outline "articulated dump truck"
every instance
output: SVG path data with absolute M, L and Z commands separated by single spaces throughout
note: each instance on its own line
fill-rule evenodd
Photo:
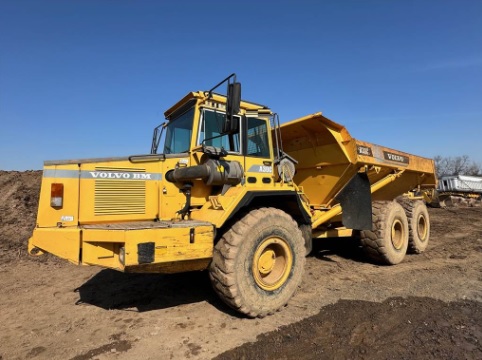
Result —
M 313 240 L 330 237 L 355 236 L 372 262 L 390 265 L 400 263 L 407 252 L 419 253 L 425 250 L 429 240 L 430 224 L 425 201 L 429 201 L 436 184 L 433 161 L 352 138 L 344 127 L 317 113 L 281 125 L 278 116 L 265 106 L 241 99 L 241 87 L 234 74 L 209 91 L 191 92 L 165 112 L 166 122 L 155 129 L 150 154 L 111 158 L 47 161 L 44 165 L 37 224 L 29 243 L 29 251 L 33 256 L 48 252 L 75 264 L 94 265 L 126 272 L 167 273 L 208 270 L 214 290 L 226 304 L 249 317 L 263 317 L 278 310 L 288 302 L 301 282 L 306 255 L 311 251 Z M 226 96 L 213 92 L 222 85 L 226 85 Z

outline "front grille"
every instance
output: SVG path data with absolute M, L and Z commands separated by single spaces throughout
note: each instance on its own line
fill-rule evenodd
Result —
M 95 192 L 94 215 L 116 215 L 145 214 L 146 180 L 118 179 L 95 179 Z M 108 172 L 120 174 L 129 173 L 144 173 L 145 169 L 98 167 L 95 171 L 104 172 Z

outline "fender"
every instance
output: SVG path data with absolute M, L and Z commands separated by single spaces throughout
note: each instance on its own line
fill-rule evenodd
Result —
M 229 216 L 227 220 L 230 220 L 244 208 L 253 208 L 257 207 L 270 206 L 278 208 L 290 215 L 299 223 L 304 224 L 311 224 L 311 216 L 304 208 L 298 195 L 294 191 L 284 190 L 279 191 L 248 191 L 238 203 Z

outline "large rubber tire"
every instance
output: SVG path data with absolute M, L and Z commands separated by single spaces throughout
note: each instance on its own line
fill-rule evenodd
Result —
M 285 305 L 293 295 L 301 282 L 305 261 L 305 251 L 304 240 L 296 222 L 287 214 L 279 209 L 271 208 L 261 208 L 252 211 L 241 217 L 230 229 L 225 232 L 214 248 L 213 260 L 210 266 L 210 277 L 214 290 L 227 305 L 249 317 L 263 317 L 273 313 Z
M 393 265 L 400 263 L 404 258 L 406 254 L 408 246 L 408 221 L 403 207 L 395 201 L 374 201 L 372 206 L 373 220 L 373 226 L 372 230 L 364 230 L 360 232 L 360 237 L 361 243 L 366 254 L 374 261 L 382 264 Z
M 421 254 L 427 247 L 430 236 L 430 221 L 427 208 L 423 201 L 418 200 L 416 201 L 405 201 L 401 203 L 405 211 L 408 220 L 409 234 L 409 240 L 408 251 L 412 253 Z

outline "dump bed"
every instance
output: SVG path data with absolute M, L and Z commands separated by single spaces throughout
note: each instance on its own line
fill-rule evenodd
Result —
M 434 162 L 430 159 L 424 158 L 352 138 L 345 127 L 330 120 L 320 113 L 316 113 L 281 125 L 281 134 L 284 151 L 298 161 L 296 168 L 295 183 L 302 187 L 312 206 L 329 207 L 336 203 L 335 197 L 357 172 L 366 170 L 371 184 L 375 183 L 391 174 L 397 174 L 396 180 L 376 191 L 372 196 L 373 200 L 391 200 L 400 195 L 416 188 L 434 188 L 436 184 Z

